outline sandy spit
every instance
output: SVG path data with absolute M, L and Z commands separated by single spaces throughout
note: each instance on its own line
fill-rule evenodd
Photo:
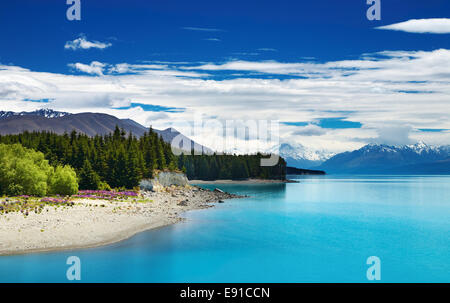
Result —
M 144 196 L 147 202 L 113 202 L 105 200 L 77 199 L 72 207 L 58 207 L 48 206 L 39 214 L 32 212 L 26 217 L 20 213 L 11 213 L 0 215 L 0 255 L 7 255 L 60 250 L 69 250 L 94 247 L 114 243 L 128 238 L 140 232 L 176 223 L 183 219 L 179 215 L 186 211 L 210 207 L 217 202 L 232 198 L 238 198 L 238 196 L 222 192 L 205 190 L 194 186 L 187 187 L 169 188 L 167 192 L 145 192 Z

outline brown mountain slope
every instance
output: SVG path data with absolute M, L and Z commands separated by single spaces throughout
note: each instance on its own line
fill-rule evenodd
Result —
M 146 131 L 146 127 L 134 125 L 126 121 L 121 120 L 111 115 L 95 113 L 79 113 L 56 118 L 48 118 L 40 116 L 14 116 L 3 119 L 0 120 L 0 134 L 17 134 L 26 131 L 51 131 L 62 135 L 65 132 L 69 133 L 73 130 L 84 133 L 90 136 L 93 136 L 97 134 L 107 134 L 113 132 L 116 125 L 137 136 L 141 135 Z
M 48 131 L 60 134 L 69 133 L 74 130 L 78 132 L 87 134 L 88 136 L 103 135 L 111 133 L 115 130 L 116 125 L 124 129 L 127 133 L 131 132 L 135 136 L 139 137 L 149 130 L 142 125 L 130 119 L 119 119 L 111 115 L 100 113 L 89 113 L 69 114 L 59 117 L 49 118 L 42 116 L 40 112 L 23 115 L 10 115 L 0 119 L 0 135 L 13 134 L 18 134 L 27 131 L 31 132 L 36 131 Z M 173 128 L 169 128 L 164 130 L 153 129 L 167 142 L 172 142 L 173 138 L 181 134 Z M 185 149 L 189 151 L 193 148 L 198 151 L 202 151 L 206 153 L 213 153 L 210 149 L 206 148 L 182 135 L 189 147 Z M 178 148 L 181 146 L 175 146 Z

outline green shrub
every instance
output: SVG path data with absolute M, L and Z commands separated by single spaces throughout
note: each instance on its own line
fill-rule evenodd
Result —
M 48 189 L 47 184 L 49 179 L 54 169 L 49 165 L 43 154 L 23 147 L 19 144 L 10 145 L 0 144 L 0 193 L 8 195 L 21 195 L 19 194 L 42 196 L 46 194 Z
M 112 189 L 109 185 L 109 184 L 103 181 L 100 181 L 98 188 L 100 190 L 111 191 Z
M 0 144 L 0 195 L 7 195 L 11 196 L 20 195 L 25 195 L 44 196 L 50 193 L 59 194 L 66 194 L 68 187 L 72 193 L 74 186 L 72 178 L 73 174 L 69 173 L 70 167 L 65 168 L 61 167 L 55 171 L 44 157 L 43 153 L 28 149 L 19 144 L 8 145 L 4 144 Z M 64 192 L 59 192 L 62 188 Z
M 70 166 L 66 165 L 67 166 L 57 166 L 53 175 L 50 188 L 50 194 L 71 195 L 78 193 L 78 186 L 76 172 Z

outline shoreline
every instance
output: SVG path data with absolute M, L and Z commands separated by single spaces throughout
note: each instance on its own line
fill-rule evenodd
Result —
M 183 221 L 182 214 L 188 211 L 208 208 L 226 199 L 241 198 L 240 196 L 218 191 L 212 191 L 193 186 L 187 187 L 169 188 L 167 192 L 143 192 L 144 197 L 152 202 L 115 202 L 103 200 L 82 199 L 74 200 L 75 205 L 70 208 L 60 209 L 56 207 L 46 206 L 45 211 L 40 214 L 31 213 L 27 218 L 18 213 L 4 214 L 0 216 L 0 257 L 5 256 L 64 251 L 93 248 L 114 244 L 130 238 L 139 233 L 146 231 L 160 228 Z
M 242 184 L 249 184 L 253 185 L 260 184 L 276 184 L 295 183 L 299 183 L 299 181 L 292 180 L 288 179 L 284 180 L 270 179 L 254 179 L 238 180 L 234 180 L 228 179 L 226 180 L 213 180 L 209 181 L 203 180 L 189 180 L 189 184 Z
M 182 221 L 182 220 L 175 222 L 156 225 L 152 224 L 146 225 L 141 228 L 132 228 L 119 232 L 119 235 L 113 237 L 109 240 L 105 240 L 101 242 L 90 244 L 83 245 L 59 246 L 44 248 L 28 249 L 18 250 L 9 252 L 5 252 L 0 251 L 0 257 L 5 256 L 11 256 L 31 254 L 47 253 L 80 250 L 88 249 L 92 248 L 96 248 L 110 245 L 124 241 L 142 232 L 159 229 Z

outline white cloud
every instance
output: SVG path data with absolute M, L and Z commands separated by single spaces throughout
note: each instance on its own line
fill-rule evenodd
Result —
M 116 73 L 120 74 L 132 72 L 132 66 L 131 68 L 130 64 L 124 63 L 119 63 L 121 64 L 117 64 L 111 67 L 110 67 L 109 71 L 112 73 Z
M 161 63 L 137 64 L 123 63 L 115 65 L 94 61 L 88 64 L 75 62 L 69 66 L 88 75 L 70 75 L 33 71 L 15 66 L 0 65 L 0 110 L 27 110 L 44 106 L 72 112 L 92 111 L 112 114 L 122 118 L 131 118 L 147 126 L 151 123 L 156 128 L 166 128 L 178 122 L 192 121 L 197 113 L 223 120 L 231 119 L 276 120 L 294 122 L 308 122 L 312 124 L 320 118 L 346 116 L 347 120 L 361 122 L 364 126 L 359 129 L 329 129 L 325 132 L 311 126 L 303 128 L 281 124 L 280 129 L 283 139 L 310 147 L 337 152 L 357 148 L 377 138 L 389 141 L 387 126 L 400 131 L 408 126 L 418 129 L 425 128 L 450 129 L 450 50 L 440 49 L 433 51 L 387 51 L 364 56 L 360 59 L 318 63 L 262 61 L 233 61 L 222 63 Z M 413 130 L 407 135 L 398 132 L 390 139 L 415 140 L 444 144 L 450 143 L 450 132 L 428 133 Z M 131 102 L 187 109 L 183 112 L 150 112 L 137 108 L 118 110 L 113 107 L 128 107 Z M 201 143 L 207 138 L 212 143 L 218 136 L 205 130 L 204 135 L 194 139 Z M 50 103 L 44 104 L 22 101 L 26 99 L 50 99 Z M 283 74 L 288 77 L 269 78 L 273 73 Z M 293 134 L 300 130 L 304 134 Z
M 90 65 L 79 63 L 68 64 L 68 66 L 79 71 L 84 72 L 89 74 L 102 75 L 103 75 L 103 70 L 105 66 L 105 64 L 97 61 L 94 61 L 89 64 Z
M 326 134 L 326 130 L 322 128 L 319 126 L 312 124 L 308 124 L 308 125 L 303 127 L 299 127 L 298 129 L 293 132 L 293 135 L 310 136 L 320 136 Z
M 412 33 L 422 33 L 445 34 L 450 34 L 450 18 L 433 18 L 429 19 L 413 19 L 403 22 L 393 24 L 384 26 L 376 27 L 376 29 L 388 30 L 401 31 Z
M 83 49 L 92 49 L 90 48 L 104 49 L 109 47 L 113 45 L 110 43 L 105 43 L 97 41 L 90 41 L 86 40 L 86 37 L 82 35 L 82 36 L 72 41 L 67 41 L 64 47 L 66 49 L 74 50 Z
M 221 29 L 211 28 L 194 27 L 182 27 L 182 29 L 187 30 L 194 31 L 211 32 L 223 32 L 225 31 Z
M 271 48 L 259 48 L 256 50 L 260 51 L 275 52 L 277 51 L 277 49 Z
M 414 143 L 412 139 L 410 138 L 410 134 L 413 129 L 410 125 L 398 125 L 390 126 L 386 125 L 381 127 L 377 130 L 378 136 L 373 142 L 390 145 L 402 145 Z
M 148 115 L 146 122 L 147 125 L 152 125 L 153 122 L 158 120 L 162 120 L 164 119 L 166 120 L 170 118 L 169 114 L 162 112 L 155 112 L 157 113 L 152 113 Z

